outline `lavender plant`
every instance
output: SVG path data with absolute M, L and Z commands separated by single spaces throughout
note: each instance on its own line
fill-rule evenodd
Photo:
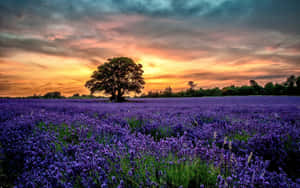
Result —
M 0 187 L 144 187 L 300 187 L 300 181 L 300 117 L 300 99 L 296 97 L 228 97 L 224 98 L 148 99 L 136 99 L 129 103 L 114 104 L 99 100 L 34 100 L 0 99 Z

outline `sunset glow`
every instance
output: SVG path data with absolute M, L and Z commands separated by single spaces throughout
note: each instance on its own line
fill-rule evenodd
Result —
M 271 81 L 281 82 L 291 74 L 300 75 L 300 26 L 298 22 L 300 15 L 300 2 L 296 0 L 286 1 L 262 1 L 242 0 L 189 1 L 178 3 L 174 0 L 132 1 L 117 1 L 109 0 L 101 1 L 83 0 L 73 1 L 63 0 L 27 1 L 3 0 L 0 5 L 0 96 L 26 96 L 36 94 L 43 94 L 49 91 L 58 91 L 67 96 L 77 93 L 84 94 L 90 94 L 84 85 L 98 65 L 104 63 L 108 57 L 127 56 L 142 64 L 146 83 L 144 92 L 152 90 L 162 90 L 170 85 L 176 92 L 187 88 L 187 82 L 191 80 L 197 83 L 197 87 L 208 88 L 247 84 L 250 79 L 255 79 L 261 84 Z

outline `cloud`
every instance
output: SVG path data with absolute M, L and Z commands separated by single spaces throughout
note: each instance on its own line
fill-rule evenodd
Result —
M 50 23 L 70 21 L 82 20 L 88 18 L 96 20 L 104 20 L 108 14 L 123 14 L 127 15 L 134 14 L 142 15 L 157 18 L 169 18 L 181 20 L 197 20 L 197 23 L 229 25 L 233 26 L 236 25 L 246 27 L 253 27 L 288 32 L 299 33 L 300 27 L 297 23 L 297 19 L 300 15 L 300 4 L 298 0 L 281 1 L 263 0 L 213 0 L 203 0 L 199 1 L 195 0 L 186 1 L 170 0 L 151 0 L 147 1 L 133 0 L 104 0 L 100 1 L 88 0 L 79 0 L 75 2 L 66 0 L 55 0 L 39 1 L 29 0 L 25 1 L 9 0 L 3 0 L 0 4 L 2 22 L 1 28 L 5 28 L 14 25 L 9 20 L 17 20 L 22 18 L 23 22 L 17 22 L 24 26 L 38 22 L 39 24 L 44 26 Z
M 1 0 L 0 5 L 0 58 L 9 61 L 17 61 L 29 67 L 24 73 L 15 69 L 7 63 L 5 65 L 7 70 L 14 70 L 10 74 L 28 76 L 31 67 L 40 70 L 41 76 L 47 74 L 52 67 L 54 72 L 65 74 L 77 70 L 79 74 L 87 75 L 88 71 L 84 68 L 91 70 L 105 61 L 108 57 L 123 56 L 128 56 L 145 61 L 143 63 L 149 72 L 144 73 L 153 75 L 147 79 L 166 79 L 172 80 L 177 79 L 182 82 L 187 79 L 205 80 L 210 85 L 221 83 L 226 80 L 271 79 L 280 79 L 286 75 L 299 73 L 300 51 L 300 26 L 297 21 L 300 16 L 300 2 L 296 0 L 283 1 L 261 0 L 192 0 L 188 1 L 172 0 L 151 0 L 147 1 L 135 0 L 79 0 L 75 1 L 63 0 L 46 0 L 42 1 L 30 0 L 23 1 L 15 0 Z M 61 87 L 53 82 L 53 86 L 68 91 L 67 83 Z M 37 87 L 50 81 L 44 80 L 40 82 L 34 81 Z M 10 77 L 11 83 L 19 83 L 20 79 Z M 66 76 L 65 79 L 76 79 L 76 73 L 72 73 L 73 76 Z M 58 67 L 49 65 L 59 59 Z M 169 74 L 170 70 L 179 74 Z M 75 69 L 75 64 L 82 64 Z M 44 62 L 46 58 L 52 63 Z M 241 70 L 238 75 L 235 70 Z M 77 88 L 81 88 L 78 83 Z
M 14 88 L 15 84 L 14 84 L 13 80 L 19 79 L 19 76 L 14 75 L 6 74 L 0 72 L 0 94 L 1 96 L 1 92 L 8 92 L 6 91 L 11 89 Z M 1 67 L 1 63 L 0 65 Z
M 0 33 L 0 44 L 1 48 L 11 49 L 9 50 L 12 51 L 15 49 L 19 50 L 23 50 L 33 52 L 43 53 L 53 55 L 59 55 L 64 56 L 69 54 L 70 52 L 56 45 L 55 43 L 35 38 L 25 38 L 14 35 L 4 33 Z
M 191 80 L 212 81 L 229 81 L 227 80 L 236 81 L 246 81 L 254 79 L 255 80 L 279 79 L 285 78 L 290 75 L 293 70 L 287 68 L 283 69 L 279 67 L 280 68 L 265 68 L 261 70 L 255 69 L 250 69 L 246 71 L 242 71 L 238 72 L 230 71 L 224 72 L 197 71 L 183 72 L 176 74 L 165 74 L 154 76 L 150 76 L 146 77 L 146 79 L 151 80 L 156 80 L 167 79 L 165 80 L 174 79 L 184 80 L 188 81 Z M 300 74 L 300 69 L 296 70 L 295 69 L 293 73 Z

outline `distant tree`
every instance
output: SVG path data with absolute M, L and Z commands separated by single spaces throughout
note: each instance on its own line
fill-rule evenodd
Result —
M 253 89 L 253 93 L 252 91 L 251 95 L 257 95 L 262 94 L 263 88 L 254 80 L 250 80 L 249 83 L 250 81 L 250 85 Z
M 187 92 L 183 94 L 183 93 L 179 95 L 185 96 L 187 96 L 191 97 L 195 96 L 195 88 L 197 84 L 194 83 L 194 81 L 189 81 L 188 84 L 189 88 L 185 91 Z
M 75 95 L 74 93 L 72 97 L 80 97 L 80 94 L 79 93 L 75 93 Z
M 89 98 L 87 99 L 93 98 L 97 98 L 97 97 L 91 94 L 89 95 L 84 94 L 80 96 L 82 97 L 80 98 Z
M 286 89 L 286 94 L 288 95 L 292 95 L 296 94 L 296 85 L 297 79 L 294 75 L 290 75 L 292 76 L 289 76 L 284 84 L 287 88 Z
M 288 88 L 292 88 L 295 87 L 296 83 L 296 77 L 293 75 L 292 75 L 288 77 L 285 83 L 285 84 Z
M 207 96 L 221 96 L 222 95 L 222 91 L 217 87 L 216 88 L 208 89 L 206 89 L 205 94 Z
M 297 88 L 300 88 L 300 76 L 298 76 L 296 80 L 296 84 Z
M 273 93 L 275 94 L 273 95 L 284 95 L 285 93 L 285 86 L 282 85 L 278 83 L 276 83 L 274 87 Z
M 155 91 L 150 91 L 149 90 L 148 95 L 145 96 L 152 97 L 159 97 L 160 93 L 159 95 L 159 92 Z
M 296 94 L 299 95 L 300 95 L 300 76 L 298 76 L 296 80 Z
M 60 92 L 56 91 L 52 92 L 49 92 L 47 93 L 42 97 L 47 98 L 63 98 L 63 97 Z
M 222 90 L 222 95 L 226 96 L 237 95 L 238 93 L 237 94 L 237 89 L 233 84 L 232 86 L 226 87 L 225 86 Z
M 264 94 L 269 95 L 273 95 L 274 93 L 274 84 L 271 82 L 267 82 L 269 83 L 265 84 L 264 89 Z
M 195 81 L 189 81 L 188 84 L 190 88 L 189 88 L 191 91 L 195 89 L 194 88 L 198 85 L 193 82 Z
M 205 90 L 203 88 L 200 88 L 200 89 L 195 91 L 195 95 L 196 97 L 202 97 L 205 96 Z M 220 92 L 222 92 L 220 91 Z M 221 94 L 222 94 L 222 93 Z
M 250 86 L 253 87 L 259 86 L 258 85 L 258 83 L 254 80 L 250 80 L 249 83 L 250 81 Z
M 169 97 L 172 95 L 172 89 L 170 85 L 169 87 L 165 88 L 164 93 L 163 91 L 164 96 Z
M 91 77 L 92 79 L 86 82 L 85 86 L 90 90 L 92 94 L 98 91 L 104 91 L 105 94 L 109 94 L 111 95 L 110 99 L 115 101 L 120 102 L 125 100 L 123 96 L 125 93 L 132 92 L 140 93 L 143 88 L 144 82 L 142 66 L 141 64 L 136 64 L 131 58 L 125 57 L 116 57 L 118 58 L 108 59 L 108 61 L 102 65 L 98 66 L 98 68 Z
M 184 91 L 173 93 L 171 87 L 167 87 L 164 91 L 155 93 L 149 92 L 147 97 L 191 97 L 214 96 L 224 96 L 247 95 L 300 95 L 300 76 L 297 77 L 292 75 L 292 76 L 288 77 L 284 83 L 277 83 L 273 84 L 272 82 L 268 82 L 264 87 L 260 86 L 255 80 L 250 80 L 250 86 L 245 85 L 241 86 L 234 86 L 234 85 L 220 89 L 219 88 L 205 89 L 201 88 L 197 90 L 191 90 L 195 86 L 193 81 L 187 82 L 190 88 Z
M 32 96 L 25 97 L 28 98 L 33 99 L 37 99 L 44 98 L 42 96 L 35 94 Z
M 254 88 L 250 86 L 242 86 L 237 89 L 238 91 L 238 95 L 250 95 L 254 94 Z

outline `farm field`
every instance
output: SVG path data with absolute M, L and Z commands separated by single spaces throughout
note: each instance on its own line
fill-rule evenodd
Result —
M 300 187 L 300 97 L 250 96 L 248 97 L 226 97 L 133 99 L 126 103 L 110 103 L 103 100 L 86 100 L 56 99 L 58 100 L 0 99 L 0 187 L 125 187 Z

